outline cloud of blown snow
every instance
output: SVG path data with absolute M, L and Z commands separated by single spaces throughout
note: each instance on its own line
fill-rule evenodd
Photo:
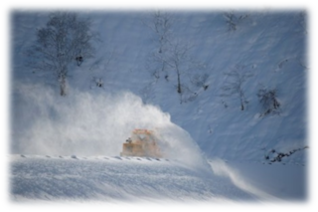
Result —
M 234 185 L 246 192 L 253 194 L 265 200 L 278 200 L 277 198 L 255 187 L 248 182 L 234 169 L 229 166 L 223 161 L 219 159 L 215 159 L 211 161 L 209 161 L 209 163 L 214 173 L 215 174 L 221 176 L 228 177 Z
M 12 153 L 28 154 L 67 155 L 81 155 L 85 156 L 94 155 L 119 155 L 122 150 L 122 145 L 129 136 L 132 130 L 137 128 L 156 129 L 165 143 L 162 147 L 166 157 L 172 159 L 178 159 L 183 161 L 188 164 L 197 165 L 203 161 L 198 147 L 189 134 L 184 130 L 171 122 L 169 114 L 163 112 L 156 106 L 143 104 L 141 98 L 129 92 L 123 92 L 116 94 L 109 94 L 105 92 L 96 93 L 88 92 L 82 92 L 72 89 L 69 96 L 65 97 L 58 96 L 51 88 L 42 85 L 20 84 L 15 85 L 13 104 L 12 137 Z

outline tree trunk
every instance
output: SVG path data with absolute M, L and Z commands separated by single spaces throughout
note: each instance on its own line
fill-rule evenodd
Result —
M 66 84 L 67 70 L 66 66 L 65 66 L 61 64 L 60 65 L 60 69 L 58 73 L 58 79 L 60 87 L 60 95 L 62 96 L 66 96 Z
M 178 84 L 177 88 L 178 86 L 177 91 L 180 95 L 182 93 L 181 86 L 180 73 L 178 67 L 176 68 L 177 70 L 177 72 Z
M 62 96 L 66 96 L 66 83 L 65 78 L 63 78 L 60 83 L 60 95 Z
M 241 108 L 242 112 L 245 108 L 244 105 L 244 98 L 245 100 L 243 92 L 240 88 L 240 94 Z
M 242 112 L 244 109 L 244 105 L 245 104 L 241 103 L 241 108 Z

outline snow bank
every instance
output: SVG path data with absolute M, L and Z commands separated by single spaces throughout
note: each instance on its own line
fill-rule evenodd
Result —
M 108 155 L 113 156 L 118 155 L 122 150 L 122 145 L 129 136 L 132 130 L 138 128 L 154 129 L 158 131 L 164 144 L 162 150 L 167 158 L 180 160 L 190 165 L 199 166 L 204 163 L 198 147 L 189 134 L 184 130 L 171 122 L 169 114 L 161 111 L 159 107 L 143 104 L 141 98 L 129 92 L 112 93 L 91 91 L 87 92 L 81 92 L 75 89 L 69 88 L 69 96 L 66 98 L 58 96 L 57 92 L 50 87 L 39 84 L 17 83 L 14 90 L 18 97 L 19 101 L 14 104 L 23 104 L 24 108 L 13 115 L 20 121 L 14 123 L 14 129 L 12 133 L 14 142 L 12 148 L 13 153 L 27 154 L 52 155 L 81 155 L 85 156 L 96 155 Z
M 13 201 L 22 202 L 37 201 L 57 201 L 63 203 L 73 201 L 92 201 L 115 202 L 131 201 L 156 202 L 178 201 L 190 203 L 199 201 L 203 203 L 224 203 L 253 201 L 282 203 L 286 201 L 303 202 L 306 198 L 306 168 L 302 166 L 288 165 L 264 165 L 257 163 L 226 162 L 220 159 L 208 160 L 213 172 L 207 175 L 177 161 L 165 159 L 131 157 L 91 156 L 87 157 L 73 156 L 15 155 L 9 155 L 11 169 L 10 178 L 10 196 Z
M 254 195 L 244 191 L 234 185 L 228 180 L 211 174 L 209 178 L 203 175 L 200 175 L 192 169 L 178 162 L 161 159 L 122 157 L 95 156 L 87 157 L 77 157 L 63 156 L 53 157 L 49 156 L 11 155 L 10 158 L 12 171 L 10 176 L 11 188 L 11 199 L 16 202 L 32 202 L 36 201 L 45 202 L 54 201 L 63 203 L 100 201 L 104 203 L 143 202 L 151 202 L 164 203 L 178 201 L 185 203 L 203 202 L 208 203 L 228 203 L 236 201 L 245 201 L 249 200 L 262 201 L 262 199 Z

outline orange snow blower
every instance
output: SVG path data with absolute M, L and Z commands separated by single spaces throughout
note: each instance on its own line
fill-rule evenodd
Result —
M 123 143 L 123 149 L 121 153 L 119 154 L 122 156 L 130 156 L 149 157 L 154 157 L 158 158 L 162 157 L 162 155 L 160 151 L 160 149 L 157 143 L 157 139 L 154 131 L 145 129 L 136 129 L 131 133 L 131 137 L 126 140 L 126 143 Z

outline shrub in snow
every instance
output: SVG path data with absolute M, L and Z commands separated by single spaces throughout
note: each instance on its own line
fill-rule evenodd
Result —
M 222 104 L 224 108 L 228 108 L 228 104 L 223 100 L 221 100 L 221 104 Z
M 209 86 L 207 82 L 208 78 L 209 78 L 209 74 L 205 73 L 201 75 L 199 74 L 195 74 L 193 78 L 192 77 L 192 82 L 196 87 L 201 88 L 201 87 L 205 90 L 207 90 Z
M 244 83 L 248 80 L 247 79 L 253 76 L 252 73 L 244 71 L 245 66 L 236 65 L 234 69 L 229 72 L 226 72 L 225 75 L 226 77 L 224 85 L 221 88 L 222 91 L 221 96 L 224 97 L 235 96 L 239 97 L 240 103 L 240 107 L 242 111 L 245 110 L 248 103 L 247 98 L 246 100 L 245 93 L 243 87 Z
M 77 56 L 75 59 L 77 63 L 78 67 L 79 66 L 81 65 L 83 61 L 83 57 L 81 56 Z
M 46 25 L 37 31 L 37 39 L 35 43 L 28 52 L 29 59 L 30 59 L 28 64 L 33 70 L 33 72 L 38 71 L 47 71 L 54 74 L 60 86 L 60 96 L 66 96 L 66 84 L 69 73 L 69 66 L 74 60 L 79 67 L 85 59 L 92 57 L 93 49 L 91 42 L 94 35 L 90 30 L 91 23 L 86 20 L 79 20 L 76 14 L 63 12 L 52 13 Z
M 241 14 L 239 15 L 235 14 L 232 12 L 226 12 L 223 14 L 230 31 L 236 31 L 237 29 L 237 25 L 242 21 L 248 18 L 250 16 L 246 14 Z
M 278 152 L 274 149 L 272 149 L 265 155 L 264 156 L 265 160 L 268 161 L 269 164 L 271 164 L 275 162 L 282 162 L 283 160 L 283 158 L 287 158 L 293 155 L 294 153 L 305 150 L 309 148 L 310 147 L 306 146 L 305 147 L 293 149 L 285 152 Z
M 103 83 L 103 78 L 101 77 L 93 77 L 92 80 L 92 84 L 94 84 L 90 86 L 91 90 L 93 86 L 94 87 L 103 88 L 104 82 Z
M 269 90 L 262 88 L 261 90 L 260 88 L 257 94 L 259 101 L 262 106 L 264 111 L 261 115 L 262 116 L 264 116 L 270 114 L 270 113 L 275 114 L 279 113 L 280 105 L 280 104 L 277 99 L 276 95 L 276 91 L 275 89 Z

